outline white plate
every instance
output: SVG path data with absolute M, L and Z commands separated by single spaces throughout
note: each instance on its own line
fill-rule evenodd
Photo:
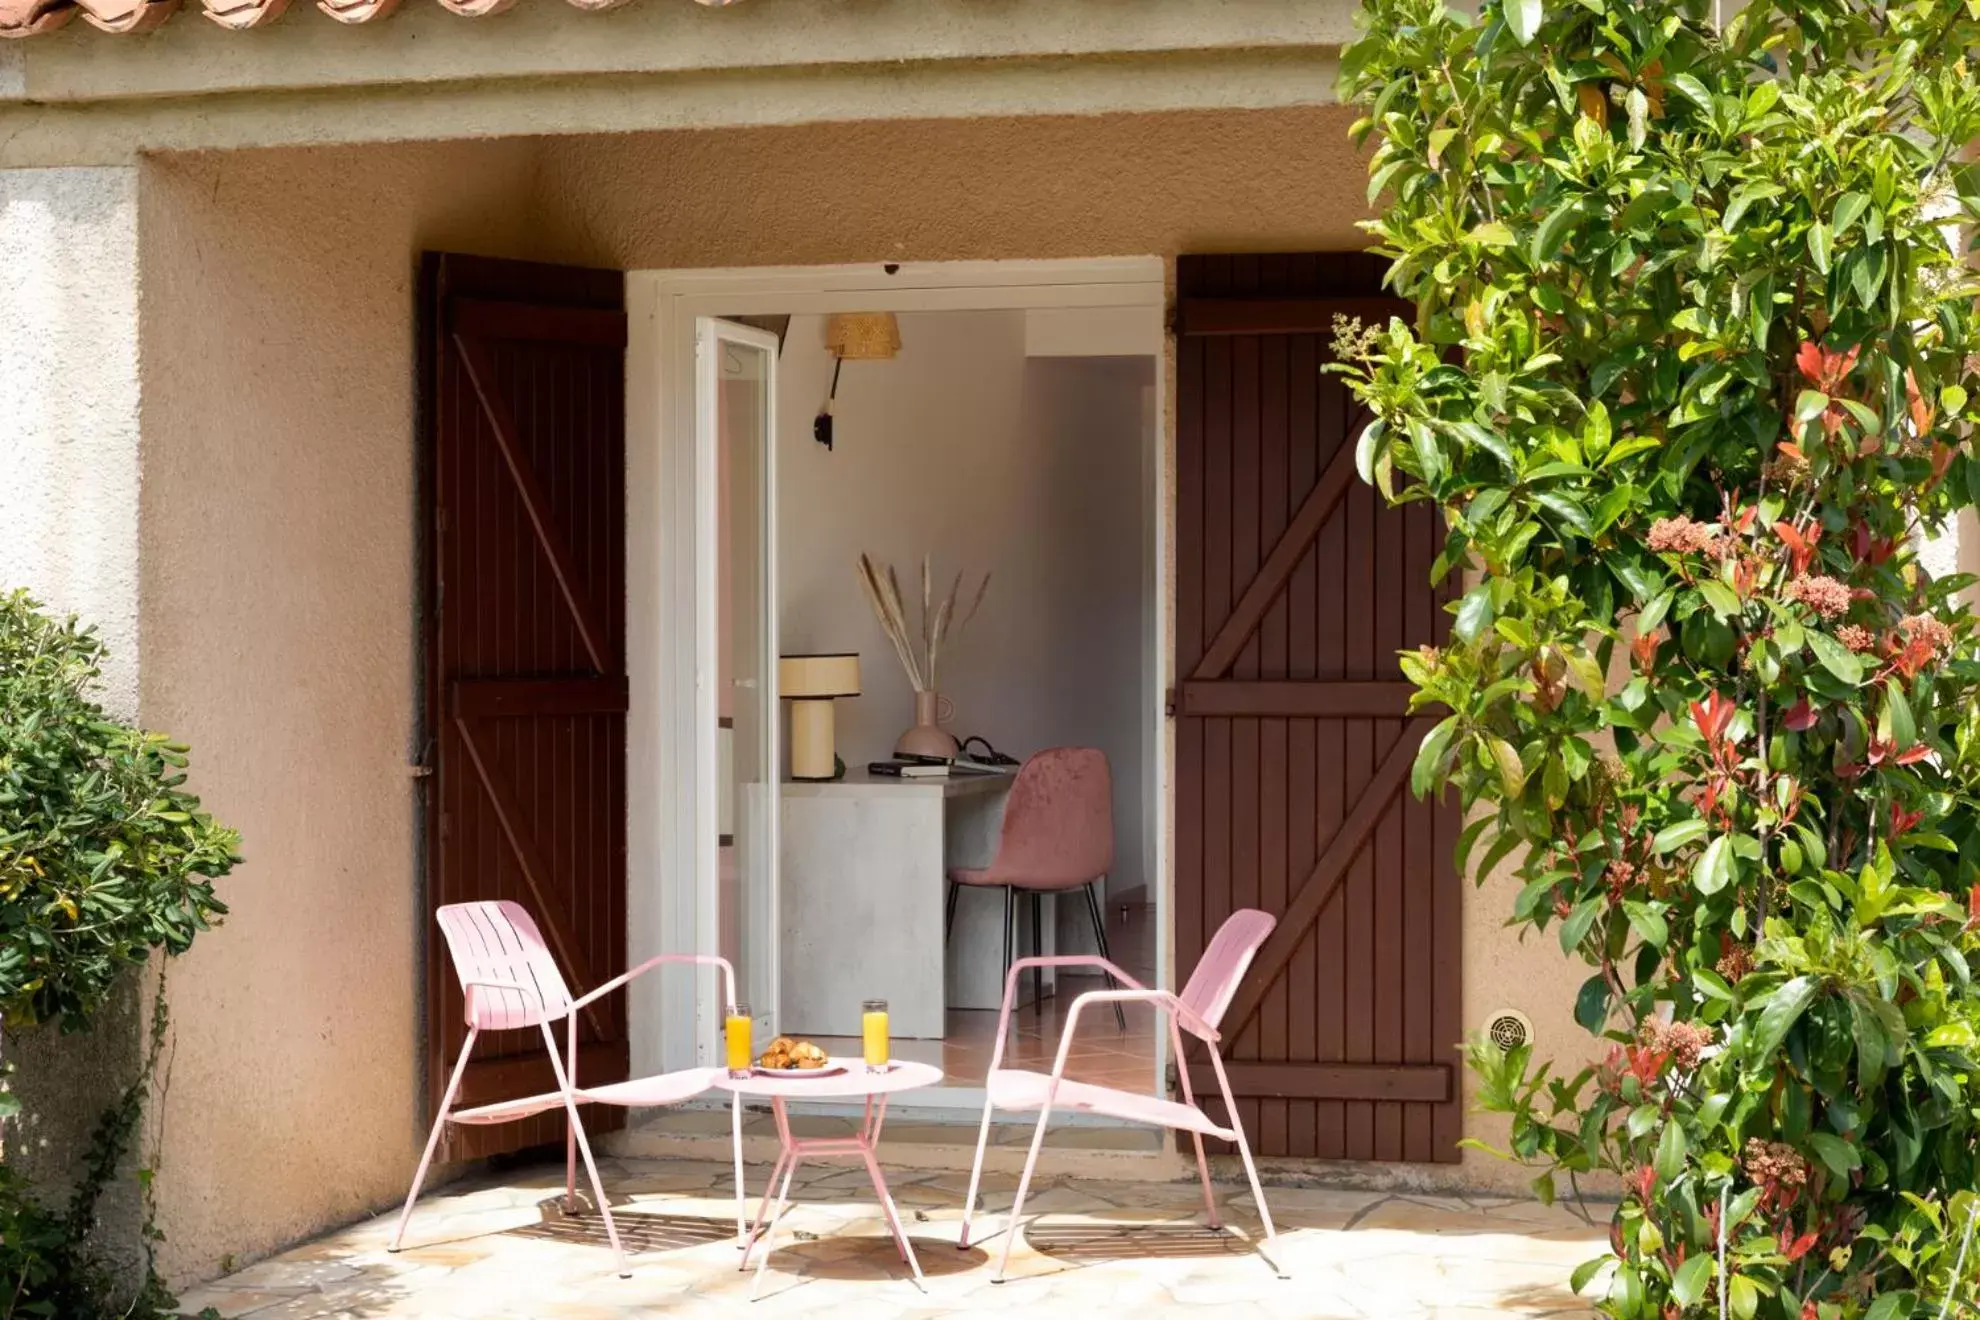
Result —
M 846 1066 L 836 1060 L 830 1060 L 824 1065 L 813 1068 L 792 1067 L 783 1069 L 769 1068 L 758 1065 L 752 1068 L 753 1074 L 760 1076 L 786 1078 L 808 1078 L 840 1075 L 846 1071 Z

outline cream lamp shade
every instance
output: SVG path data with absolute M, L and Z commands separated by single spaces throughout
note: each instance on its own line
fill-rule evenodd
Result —
M 790 767 L 793 780 L 828 781 L 836 778 L 834 699 L 861 695 L 857 654 L 786 655 L 779 660 L 779 695 L 791 701 Z
M 891 312 L 837 313 L 828 317 L 826 328 L 826 346 L 840 360 L 884 360 L 894 358 L 902 345 L 897 315 Z
M 828 654 L 823 655 L 793 655 L 781 657 L 779 665 L 779 694 L 785 698 L 812 699 L 861 696 L 858 654 Z

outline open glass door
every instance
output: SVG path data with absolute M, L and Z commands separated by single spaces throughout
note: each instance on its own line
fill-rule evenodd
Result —
M 752 1010 L 759 1042 L 776 1034 L 777 1002 L 779 768 L 774 494 L 777 337 L 765 331 L 713 318 L 697 319 L 697 439 L 701 455 L 712 455 L 716 474 L 715 507 L 717 784 L 718 951 L 737 968 L 739 996 Z

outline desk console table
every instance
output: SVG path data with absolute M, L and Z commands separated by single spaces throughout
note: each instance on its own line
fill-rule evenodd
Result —
M 960 776 L 949 779 L 903 780 L 854 772 L 837 782 L 782 784 L 780 904 L 780 1030 L 794 1034 L 858 1036 L 861 1005 L 865 999 L 887 999 L 894 1036 L 937 1039 L 944 1035 L 944 1007 L 996 1010 L 1001 1002 L 1003 891 L 965 888 L 960 896 L 954 934 L 945 953 L 943 931 L 947 868 L 984 865 L 995 852 L 1010 776 Z M 1032 948 L 1027 903 L 1018 903 L 1020 953 Z M 1053 916 L 1049 899 L 1042 919 L 1045 953 L 1052 953 Z

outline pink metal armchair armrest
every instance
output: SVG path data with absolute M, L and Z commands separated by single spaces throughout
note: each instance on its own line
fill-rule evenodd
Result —
M 1094 1113 L 1191 1133 L 1210 1227 L 1221 1227 L 1203 1144 L 1204 1135 L 1234 1142 L 1242 1159 L 1263 1224 L 1268 1261 L 1275 1231 L 1221 1060 L 1218 1025 L 1258 950 L 1277 923 L 1268 913 L 1241 909 L 1221 926 L 1181 995 L 1142 986 L 1103 959 L 1079 957 L 1029 958 L 1015 962 L 1008 973 L 996 1044 L 986 1084 L 986 1103 L 957 1247 L 967 1249 L 991 1120 L 994 1110 L 1038 1111 L 1037 1123 L 1014 1202 L 994 1281 L 1003 1281 L 1022 1210 L 1052 1111 L 1056 1108 Z M 1126 1003 L 1147 1002 L 1167 1017 L 1172 1051 L 1179 1064 L 1183 1059 L 1182 1030 L 1205 1042 L 1220 1088 L 1230 1127 L 1220 1126 L 1195 1102 L 1188 1067 L 1178 1067 L 1184 1097 L 1180 1101 L 1077 1081 L 1064 1075 L 1079 1022 L 1087 1006 Z M 1102 966 L 1127 987 L 1080 994 L 1069 1010 L 1050 1075 L 1001 1066 L 1019 974 L 1029 966 Z
M 399 1250 L 415 1203 L 446 1125 L 505 1123 L 560 1107 L 567 1113 L 567 1205 L 575 1200 L 577 1162 L 581 1154 L 622 1278 L 628 1274 L 624 1253 L 578 1110 L 583 1102 L 642 1108 L 677 1103 L 707 1091 L 719 1070 L 697 1067 L 585 1089 L 577 1078 L 577 1020 L 583 1009 L 655 967 L 671 964 L 714 966 L 722 971 L 726 1003 L 735 1006 L 735 976 L 727 960 L 707 955 L 670 954 L 654 957 L 574 1000 L 532 917 L 517 903 L 502 901 L 446 905 L 437 914 L 464 996 L 464 1017 L 469 1028 L 388 1249 Z M 540 1029 L 558 1087 L 555 1091 L 463 1109 L 453 1108 L 476 1041 L 481 1031 L 527 1029 Z M 738 1241 L 745 1232 L 740 1098 L 732 1106 Z M 567 1053 L 560 1055 L 550 1026 L 559 1019 L 567 1022 Z

